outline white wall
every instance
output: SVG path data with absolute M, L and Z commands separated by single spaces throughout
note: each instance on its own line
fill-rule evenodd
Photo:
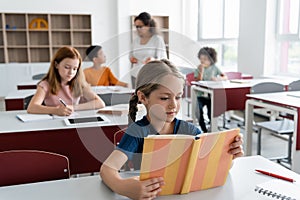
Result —
M 238 53 L 238 70 L 244 73 L 251 74 L 255 77 L 261 76 L 264 71 L 264 63 L 265 41 L 265 33 L 266 11 L 266 0 L 240 0 L 240 13 L 239 30 Z
M 197 36 L 197 1 L 173 0 L 155 0 L 151 1 L 145 0 L 89 0 L 83 1 L 67 0 L 63 1 L 59 0 L 44 0 L 43 2 L 35 0 L 28 0 L 24 1 L 14 0 L 9 1 L 5 0 L 0 0 L 0 12 L 11 13 L 21 12 L 22 13 L 43 13 L 92 14 L 92 43 L 102 45 L 107 57 L 107 63 L 121 80 L 129 82 L 129 77 L 127 76 L 130 66 L 128 59 L 128 54 L 130 50 L 130 16 L 139 14 L 141 12 L 146 11 L 154 15 L 164 15 L 169 17 L 170 39 L 169 37 L 170 45 L 171 58 L 176 64 L 193 66 L 197 61 L 194 56 L 195 52 L 194 49 L 198 50 L 197 44 L 194 40 Z M 18 82 L 29 81 L 34 74 L 47 71 L 49 63 L 40 63 L 24 64 L 10 63 L 8 64 L 0 64 L 0 96 L 6 96 L 11 90 L 15 90 Z M 11 79 L 7 78 L 7 74 L 16 74 Z M 88 66 L 92 64 L 88 62 L 83 65 Z

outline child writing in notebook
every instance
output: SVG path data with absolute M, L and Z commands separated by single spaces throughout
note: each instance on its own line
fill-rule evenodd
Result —
M 78 51 L 72 47 L 61 47 L 55 54 L 51 62 L 48 72 L 44 78 L 38 83 L 36 93 L 32 98 L 27 109 L 27 113 L 46 114 L 52 114 L 62 116 L 69 116 L 75 110 L 98 109 L 103 107 L 106 105 L 99 96 L 91 90 L 90 86 L 86 82 L 83 74 L 81 64 L 82 60 Z M 78 103 L 82 101 L 85 103 Z
M 130 124 L 119 145 L 106 160 L 101 167 L 100 171 L 100 175 L 105 183 L 115 192 L 133 199 L 152 199 L 156 197 L 161 190 L 161 186 L 165 184 L 162 177 L 153 178 L 141 182 L 138 177 L 126 178 L 121 178 L 118 172 L 128 159 L 130 160 L 135 156 L 141 156 L 143 149 L 144 138 L 151 134 L 183 134 L 196 135 L 202 132 L 191 123 L 177 119 L 176 115 L 180 109 L 181 97 L 183 93 L 184 79 L 180 72 L 167 60 L 160 61 L 152 61 L 148 63 L 142 68 L 138 74 L 136 82 L 136 90 L 129 103 L 130 107 L 129 112 Z M 230 144 L 230 153 L 235 158 L 243 155 L 242 146 L 242 139 L 240 135 L 236 137 L 234 142 Z M 140 102 L 146 107 L 147 113 L 141 120 L 136 121 L 137 105 Z
M 128 84 L 124 82 L 118 80 L 112 72 L 110 68 L 104 65 L 106 61 L 106 57 L 103 50 L 101 46 L 95 45 L 96 46 L 91 46 L 86 50 L 86 54 L 89 59 L 93 62 L 93 66 L 90 67 L 85 69 L 84 70 L 85 77 L 87 82 L 93 86 L 105 86 L 116 85 L 126 87 L 128 87 Z
M 198 81 L 215 81 L 226 80 L 227 78 L 225 74 L 221 72 L 221 71 L 215 64 L 217 61 L 217 53 L 214 48 L 208 47 L 204 47 L 199 50 L 198 55 L 198 59 L 200 60 L 200 64 L 197 68 L 194 73 L 195 80 Z M 201 92 L 198 95 L 197 100 L 198 98 L 198 104 L 200 113 L 198 121 L 201 128 L 203 132 L 208 132 L 205 122 L 203 109 L 206 105 L 207 109 L 207 114 L 210 121 L 211 119 L 211 101 L 209 96 Z

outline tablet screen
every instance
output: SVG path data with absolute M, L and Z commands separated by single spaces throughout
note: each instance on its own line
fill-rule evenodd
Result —
M 98 116 L 96 117 L 95 115 L 94 117 L 90 117 L 76 118 L 69 118 L 68 120 L 70 124 L 86 123 L 93 122 L 101 122 L 105 120 L 102 117 Z

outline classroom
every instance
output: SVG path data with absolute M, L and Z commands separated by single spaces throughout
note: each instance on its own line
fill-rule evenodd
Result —
M 61 199 L 230 199 L 300 199 L 300 0 L 102 0 L 72 1 L 44 0 L 10 1 L 0 0 L 0 199 L 10 200 Z

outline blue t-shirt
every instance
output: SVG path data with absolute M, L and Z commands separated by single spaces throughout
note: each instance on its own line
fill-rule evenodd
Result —
M 148 137 L 146 136 L 151 135 L 159 134 L 150 123 L 146 117 L 145 115 L 142 119 L 136 122 L 131 124 L 126 131 L 119 144 L 117 148 L 119 150 L 125 153 L 130 161 L 132 159 L 134 155 L 135 154 L 139 154 L 139 158 L 143 151 L 144 137 Z M 196 135 L 201 133 L 200 129 L 199 129 L 191 123 L 174 118 L 175 124 L 173 134 L 175 134 Z

